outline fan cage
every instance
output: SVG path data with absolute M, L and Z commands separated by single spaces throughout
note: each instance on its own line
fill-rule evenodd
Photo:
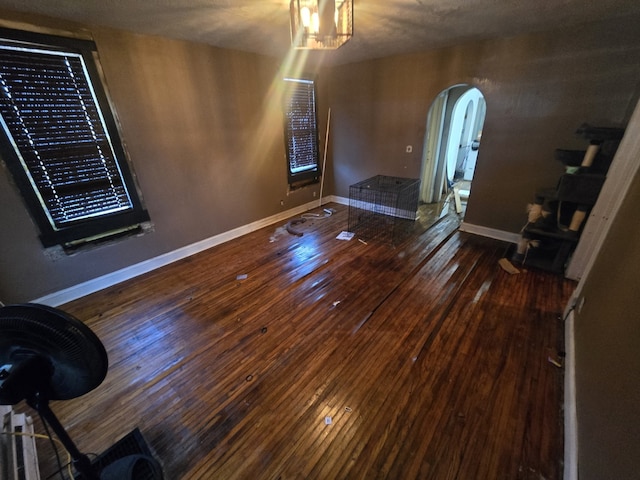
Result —
M 31 354 L 45 357 L 55 366 L 47 394 L 51 400 L 67 400 L 84 394 L 96 388 L 105 378 L 108 368 L 107 353 L 99 339 L 89 327 L 74 317 L 58 309 L 37 304 L 16 304 L 0 308 L 0 366 L 13 363 L 19 354 Z

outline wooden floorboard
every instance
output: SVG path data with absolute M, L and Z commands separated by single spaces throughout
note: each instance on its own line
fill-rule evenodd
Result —
M 347 228 L 347 206 L 332 205 L 337 212 L 329 218 L 311 218 L 296 226 L 304 236 L 291 235 L 279 223 L 61 307 L 89 325 L 104 342 L 110 361 L 109 375 L 97 389 L 77 399 L 51 405 L 82 451 L 99 453 L 137 426 L 163 465 L 166 479 L 562 479 L 562 370 L 548 360 L 561 360 L 563 327 L 560 315 L 575 284 L 552 274 L 532 271 L 510 276 L 497 265 L 509 245 L 459 232 L 456 216 L 445 217 L 428 230 L 419 221 L 409 236 L 393 245 L 381 241 L 337 240 L 336 235 Z M 40 464 L 46 477 L 57 468 L 51 450 L 44 446 Z

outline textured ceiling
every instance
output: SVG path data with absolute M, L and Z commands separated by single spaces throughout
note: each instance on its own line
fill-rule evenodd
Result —
M 407 52 L 412 52 L 491 38 L 510 36 L 615 17 L 640 14 L 640 1 L 636 0 L 355 0 L 354 23 L 354 38 L 338 50 L 326 53 L 323 61 L 334 64 L 353 62 Z M 91 24 L 106 26 L 136 32 L 197 41 L 220 47 L 236 49 L 284 58 L 289 48 L 290 42 L 288 11 L 289 0 L 0 0 L 0 7 L 20 12 L 36 13 Z

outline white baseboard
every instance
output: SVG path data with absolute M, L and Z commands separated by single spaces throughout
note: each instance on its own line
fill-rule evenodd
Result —
M 32 300 L 32 302 L 57 307 L 61 305 L 133 278 L 218 245 L 294 216 L 303 213 L 320 206 L 319 201 L 312 201 L 294 208 L 211 237 L 195 243 L 130 266 L 48 295 Z M 332 202 L 343 203 L 333 196 L 322 197 L 322 204 Z
M 578 451 L 576 397 L 575 374 L 574 312 L 570 311 L 565 320 L 565 356 L 564 389 L 564 471 L 563 480 L 578 480 Z
M 330 197 L 332 202 L 333 202 L 344 205 L 349 205 L 349 199 L 345 197 L 335 196 L 335 195 Z
M 33 303 L 38 303 L 56 307 L 149 272 L 169 264 L 244 235 L 320 206 L 319 201 L 312 201 L 294 208 L 214 236 L 195 243 L 161 255 L 65 289 L 32 300 Z M 462 222 L 459 230 L 513 243 L 517 243 L 520 235 L 470 224 Z M 322 198 L 322 205 L 332 202 L 344 205 L 349 205 L 349 198 L 331 195 Z
M 511 243 L 518 243 L 521 237 L 519 234 L 485 227 L 462 222 L 459 229 L 461 231 L 478 235 L 494 239 Z

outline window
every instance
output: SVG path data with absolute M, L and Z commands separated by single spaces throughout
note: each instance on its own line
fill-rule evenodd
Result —
M 1 127 L 0 152 L 40 230 L 40 238 L 44 246 L 62 245 L 68 247 L 134 229 L 149 218 L 142 204 L 120 140 L 117 128 L 94 60 L 95 44 L 89 41 L 0 29 L 0 119 Z
M 285 138 L 287 154 L 288 178 L 290 185 L 315 182 L 320 177 L 320 170 L 318 162 L 318 143 L 316 105 L 315 86 L 313 80 L 285 78 Z

